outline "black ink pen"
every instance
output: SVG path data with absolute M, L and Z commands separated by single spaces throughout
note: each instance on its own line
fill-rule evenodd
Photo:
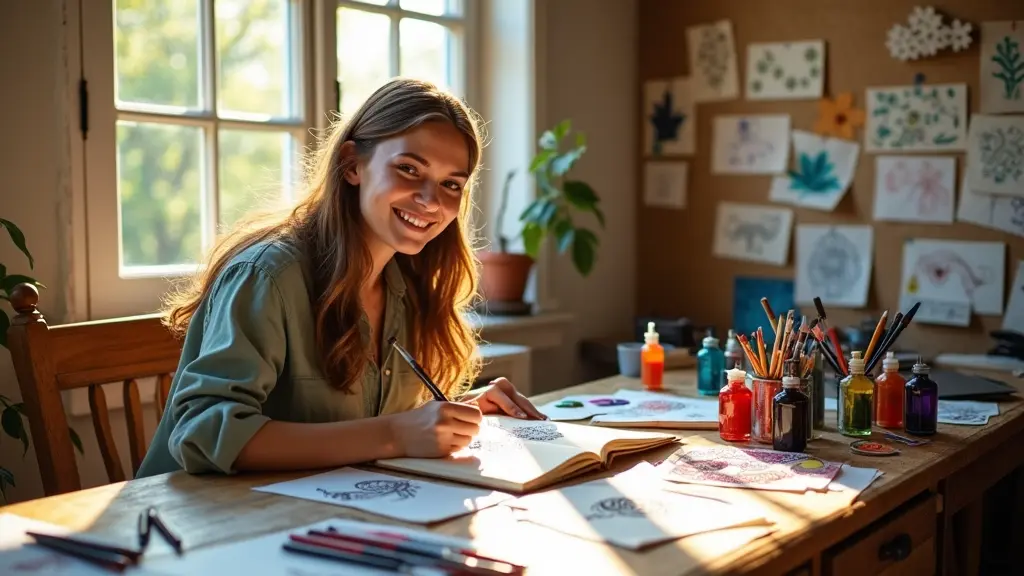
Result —
M 437 401 L 447 402 L 448 400 L 441 390 L 437 386 L 426 374 L 417 362 L 413 358 L 397 341 L 395 337 L 391 337 L 388 342 L 394 347 L 410 366 L 416 375 L 432 394 Z

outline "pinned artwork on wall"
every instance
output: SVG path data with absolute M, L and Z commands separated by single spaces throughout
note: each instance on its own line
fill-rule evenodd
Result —
M 1024 259 L 1017 263 L 1015 274 L 1002 324 L 1002 330 L 1010 330 L 1024 333 Z
M 887 34 L 886 45 L 892 58 L 903 61 L 909 61 L 936 56 L 939 52 L 947 49 L 956 52 L 966 50 L 972 43 L 972 28 L 971 24 L 955 19 L 947 23 L 943 23 L 943 18 L 932 6 L 922 7 L 918 6 L 913 9 L 907 20 L 907 25 L 897 24 L 890 28 Z
M 878 156 L 876 160 L 875 177 L 874 219 L 881 221 L 899 221 L 949 223 L 953 222 L 956 176 L 956 159 L 948 156 Z
M 866 90 L 867 114 L 867 124 L 865 132 L 865 151 L 954 151 L 965 150 L 967 146 L 967 84 L 927 84 L 919 83 L 914 85 L 870 88 Z
M 643 113 L 644 131 L 643 154 L 650 156 L 690 155 L 694 153 L 696 124 L 695 110 L 692 94 L 692 81 L 685 76 L 668 80 L 654 80 L 646 82 L 644 86 L 644 104 Z
M 769 194 L 770 200 L 819 210 L 834 211 L 851 185 L 858 159 L 860 146 L 855 142 L 834 138 L 825 138 L 805 131 L 793 130 L 792 135 L 795 168 L 789 170 L 788 175 L 773 178 Z
M 974 192 L 970 187 L 966 175 L 962 179 L 956 218 L 959 221 L 968 222 L 983 227 L 998 230 L 1019 236 L 1024 237 L 1024 197 L 991 195 Z
M 748 46 L 746 85 L 746 96 L 748 100 L 818 99 L 823 95 L 825 68 L 825 42 L 821 40 L 779 43 L 753 43 Z
M 717 209 L 713 254 L 718 257 L 739 260 L 769 263 L 781 266 L 787 263 L 793 219 L 793 211 L 789 209 L 768 207 L 762 205 L 720 202 Z
M 1003 296 L 1005 244 L 1001 242 L 958 241 L 930 239 L 909 239 L 904 242 L 900 308 L 907 309 L 918 301 L 922 303 L 915 317 L 916 322 L 957 326 L 969 326 L 972 312 L 989 315 L 1001 315 L 1003 310 Z
M 739 77 L 736 51 L 731 22 L 726 19 L 712 23 L 691 27 L 686 30 L 690 69 L 693 82 L 694 102 L 712 102 L 736 99 L 739 95 Z
M 718 174 L 779 174 L 785 172 L 788 160 L 788 143 L 790 128 L 790 117 L 786 115 L 726 115 L 713 118 L 712 172 Z
M 646 206 L 682 209 L 686 207 L 687 195 L 688 166 L 687 162 L 648 161 L 645 165 L 644 188 L 644 202 Z
M 1024 196 L 1024 117 L 983 115 L 974 115 L 971 120 L 967 161 L 968 184 L 974 193 Z
M 868 225 L 847 225 L 839 226 L 802 224 L 796 227 L 796 284 L 795 299 L 798 304 L 811 304 L 817 296 L 826 305 L 855 308 L 864 307 L 867 303 L 873 260 L 873 228 Z
M 1024 20 L 1018 21 L 984 22 L 981 27 L 980 74 L 980 109 L 982 113 L 1009 113 L 1024 112 Z
M 820 135 L 851 140 L 855 139 L 855 130 L 865 124 L 865 111 L 853 106 L 853 93 L 845 92 L 839 94 L 835 99 L 823 98 L 819 101 L 819 115 L 814 127 L 814 132 Z

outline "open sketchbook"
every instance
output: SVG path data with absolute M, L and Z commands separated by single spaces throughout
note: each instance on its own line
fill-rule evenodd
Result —
M 480 433 L 469 446 L 445 458 L 402 458 L 379 460 L 374 463 L 381 467 L 518 493 L 522 493 L 547 486 L 591 470 L 607 467 L 615 456 L 648 450 L 674 442 L 677 438 L 670 434 L 611 429 L 551 421 L 523 420 L 502 416 L 486 416 Z

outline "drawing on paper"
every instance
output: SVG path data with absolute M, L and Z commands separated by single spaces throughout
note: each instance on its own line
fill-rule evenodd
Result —
M 1013 125 L 1007 126 L 991 125 L 989 130 L 980 132 L 980 160 L 982 164 L 981 173 L 983 177 L 999 184 L 1020 181 L 1024 175 L 1024 131 Z
M 747 253 L 761 254 L 765 245 L 774 241 L 782 229 L 783 219 L 781 214 L 766 213 L 760 215 L 760 220 L 747 220 L 735 214 L 730 215 L 727 235 L 733 242 L 743 242 Z
M 669 510 L 665 502 L 654 499 L 646 499 L 642 500 L 626 497 L 613 497 L 602 499 L 594 503 L 586 517 L 587 520 L 611 519 L 622 517 L 629 518 L 644 518 L 650 516 L 666 515 Z
M 732 56 L 731 36 L 719 26 L 699 26 L 696 56 L 696 64 L 707 84 L 716 91 L 721 91 L 726 82 L 730 67 Z
M 653 128 L 653 138 L 652 149 L 654 155 L 661 155 L 663 142 L 674 142 L 678 140 L 683 125 L 688 119 L 685 113 L 675 111 L 673 100 L 673 93 L 667 85 L 660 102 L 655 102 L 648 118 Z
M 870 150 L 962 150 L 966 144 L 966 85 L 931 85 L 917 84 L 912 86 L 868 89 L 868 114 L 867 145 Z
M 969 179 L 965 176 L 962 180 L 962 186 L 956 216 L 958 220 L 1024 237 L 1024 198 L 1017 196 L 1008 196 L 992 195 L 975 193 L 969 185 Z
M 506 429 L 509 433 L 516 438 L 524 440 L 546 442 L 555 440 L 564 436 L 555 424 L 544 422 L 526 426 L 518 426 Z
M 986 410 L 979 410 L 979 408 L 973 405 L 957 405 L 949 406 L 941 402 L 938 412 L 938 417 L 941 422 L 945 423 L 971 425 L 982 425 L 987 424 L 991 416 L 991 412 Z
M 833 100 L 823 97 L 819 102 L 819 114 L 814 126 L 814 132 L 820 135 L 853 140 L 855 129 L 863 125 L 865 121 L 865 111 L 853 106 L 853 96 L 849 91 L 840 94 Z
M 1007 100 L 1022 100 L 1022 94 L 1021 87 L 1024 82 L 1024 60 L 1021 55 L 1020 44 L 1009 36 L 1005 36 L 995 45 L 995 54 L 990 59 L 997 69 L 992 73 L 992 77 L 1002 82 L 1002 97 Z
M 415 498 L 417 491 L 421 488 L 418 484 L 405 480 L 368 480 L 356 482 L 353 486 L 356 490 L 348 491 L 333 491 L 322 488 L 315 489 L 320 493 L 329 498 L 342 501 L 353 501 L 383 498 L 395 496 L 397 500 L 404 500 Z
M 907 20 L 908 26 L 896 23 L 887 33 L 886 46 L 893 58 L 903 61 L 916 60 L 925 56 L 935 56 L 940 50 L 951 49 L 956 52 L 966 50 L 972 42 L 972 25 L 954 19 L 949 25 L 944 24 L 942 15 L 938 14 L 932 6 L 914 8 Z
M 675 479 L 722 483 L 735 485 L 756 484 L 769 484 L 801 477 L 813 477 L 831 479 L 838 472 L 840 465 L 832 462 L 827 462 L 803 454 L 779 452 L 768 450 L 722 446 L 724 447 L 698 447 L 672 457 L 670 473 Z
M 864 267 L 856 244 L 846 236 L 835 229 L 831 229 L 816 242 L 807 266 L 809 283 L 827 299 L 837 299 L 848 296 L 849 292 L 858 285 L 864 272 Z
M 805 42 L 749 44 L 748 51 L 747 95 L 749 99 L 796 98 L 816 98 L 821 96 L 823 91 L 824 61 L 825 46 L 823 41 L 809 41 Z
M 914 266 L 907 287 L 907 292 L 911 294 L 917 294 L 920 289 L 920 282 L 927 280 L 934 286 L 941 287 L 951 280 L 954 276 L 959 278 L 960 285 L 967 296 L 973 299 L 976 291 L 992 280 L 993 272 L 986 267 L 980 265 L 977 271 L 956 252 L 951 250 L 938 250 L 920 255 Z
M 680 209 L 685 208 L 687 195 L 688 166 L 687 162 L 647 161 L 644 167 L 644 202 L 646 206 L 674 208 Z
M 989 21 L 981 23 L 981 46 L 979 58 L 980 101 L 979 106 L 980 112 L 984 114 L 1013 113 L 1024 112 L 1024 24 L 1020 21 Z
M 834 171 L 834 164 L 826 150 L 823 150 L 813 157 L 806 153 L 799 153 L 799 170 L 792 170 L 788 172 L 790 179 L 790 190 L 800 191 L 801 195 L 811 193 L 830 193 L 842 190 L 842 187 Z
M 912 160 L 899 160 L 892 164 L 883 175 L 885 193 L 899 198 L 904 209 L 913 211 L 917 215 L 925 217 L 938 215 L 951 209 L 953 201 L 953 190 L 944 183 L 945 173 L 926 159 L 914 159 Z
M 775 145 L 769 140 L 761 136 L 758 125 L 745 117 L 737 122 L 737 131 L 729 145 L 728 164 L 735 167 L 750 167 L 758 165 L 761 160 L 770 156 L 775 151 Z

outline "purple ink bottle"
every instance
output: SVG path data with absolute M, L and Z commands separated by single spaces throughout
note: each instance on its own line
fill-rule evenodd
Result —
M 905 384 L 904 421 L 904 428 L 907 433 L 920 436 L 936 434 L 937 428 L 938 394 L 938 384 L 929 378 L 930 369 L 919 356 L 917 363 L 913 367 L 913 377 Z

